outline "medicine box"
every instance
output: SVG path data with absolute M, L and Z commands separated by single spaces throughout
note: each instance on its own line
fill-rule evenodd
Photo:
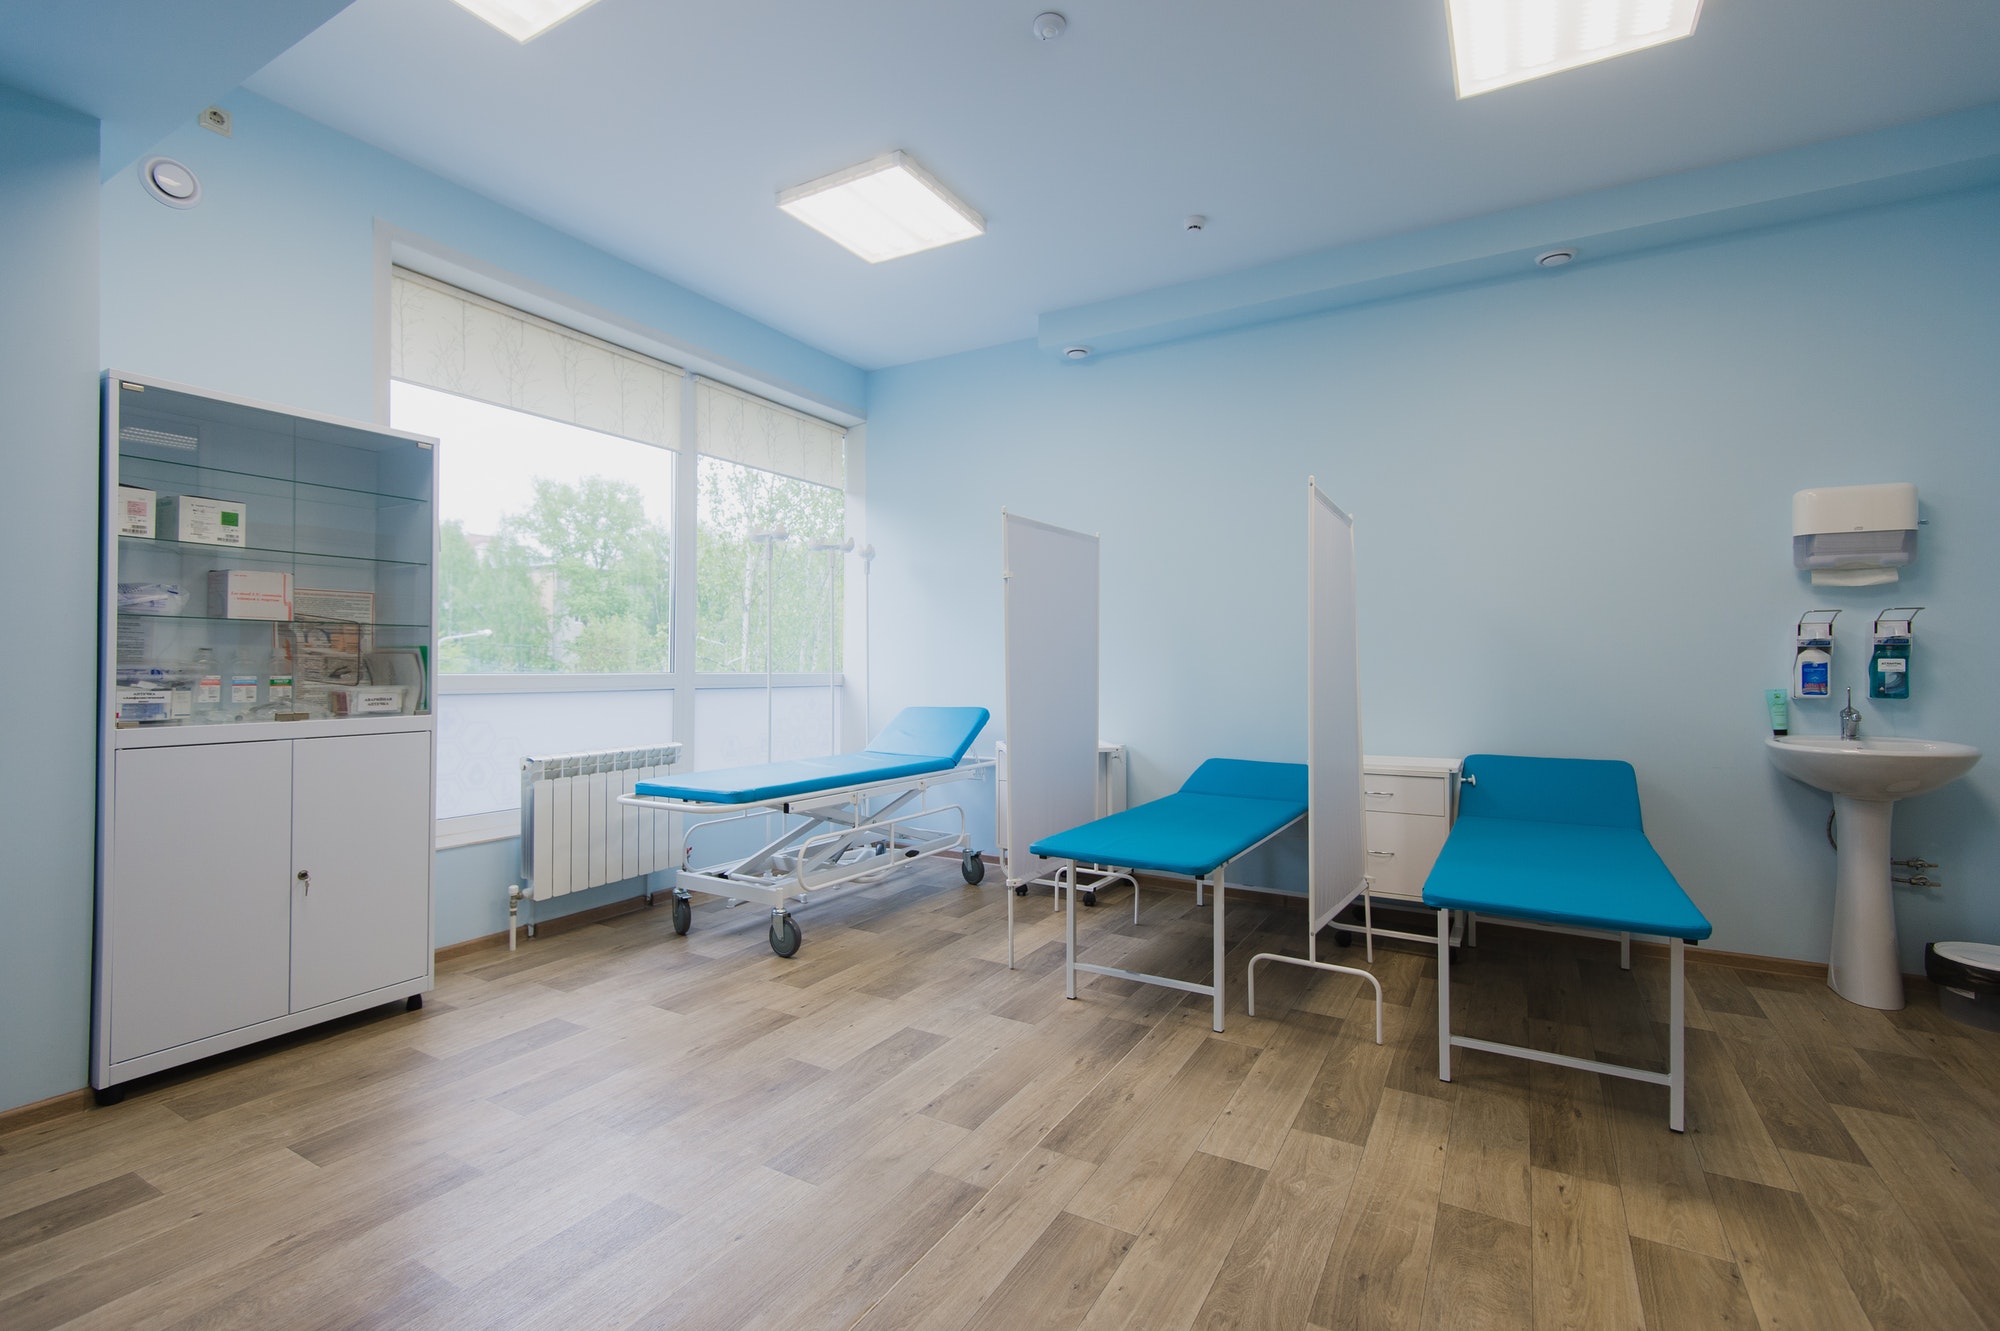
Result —
M 144 488 L 120 485 L 117 490 L 115 515 L 118 535 L 123 536 L 151 538 L 155 536 L 155 512 L 157 501 L 156 492 Z
M 247 506 L 239 502 L 183 495 L 158 497 L 157 504 L 160 529 L 177 541 L 236 547 L 247 545 Z
M 284 621 L 293 619 L 293 594 L 291 573 L 254 570 L 211 570 L 208 575 L 208 613 L 211 618 L 248 619 Z

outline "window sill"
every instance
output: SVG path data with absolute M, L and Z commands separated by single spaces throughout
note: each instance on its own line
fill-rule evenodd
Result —
M 435 849 L 446 850 L 520 837 L 520 811 L 516 809 L 438 819 L 435 826 Z

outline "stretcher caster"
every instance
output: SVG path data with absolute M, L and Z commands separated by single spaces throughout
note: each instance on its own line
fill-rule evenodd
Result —
M 985 874 L 984 862 L 977 852 L 967 850 L 963 856 L 961 864 L 962 877 L 968 885 L 977 885 L 982 881 Z
M 1353 940 L 1353 935 L 1351 931 L 1343 929 L 1334 929 L 1332 938 L 1338 947 L 1345 948 L 1351 947 Z
M 1095 891 L 1085 891 L 1082 896 L 1083 903 L 1087 907 L 1094 907 L 1098 904 Z
M 1017 897 L 1025 897 L 1028 893 L 1028 889 L 1025 884 L 1016 887 L 1014 890 Z
M 769 934 L 769 943 L 774 953 L 781 958 L 790 958 L 798 952 L 802 942 L 802 935 L 797 925 L 788 914 L 779 914 L 774 917 Z
M 673 900 L 672 911 L 672 924 L 677 935 L 687 935 L 691 926 L 691 902 L 687 897 L 676 894 Z

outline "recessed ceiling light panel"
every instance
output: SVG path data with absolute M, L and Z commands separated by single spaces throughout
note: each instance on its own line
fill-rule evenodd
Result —
M 1457 93 L 1460 99 L 1686 37 L 1693 33 L 1703 0 L 1447 0 Z
M 591 4 L 596 0 L 454 0 L 462 7 L 519 42 L 525 43 L 567 19 Z
M 953 195 L 905 153 L 896 151 L 779 193 L 777 206 L 872 264 L 983 235 L 984 218 Z

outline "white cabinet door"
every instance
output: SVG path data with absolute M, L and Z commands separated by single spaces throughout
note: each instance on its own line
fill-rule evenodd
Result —
M 431 808 L 431 736 L 423 731 L 294 741 L 291 779 L 293 802 L 291 1008 L 293 1012 L 424 976 L 428 970 L 430 879 L 433 836 Z
M 115 823 L 102 924 L 108 971 L 110 1061 L 122 1061 L 285 1015 L 287 1011 L 293 757 L 290 742 L 277 741 L 129 750 L 115 755 Z

